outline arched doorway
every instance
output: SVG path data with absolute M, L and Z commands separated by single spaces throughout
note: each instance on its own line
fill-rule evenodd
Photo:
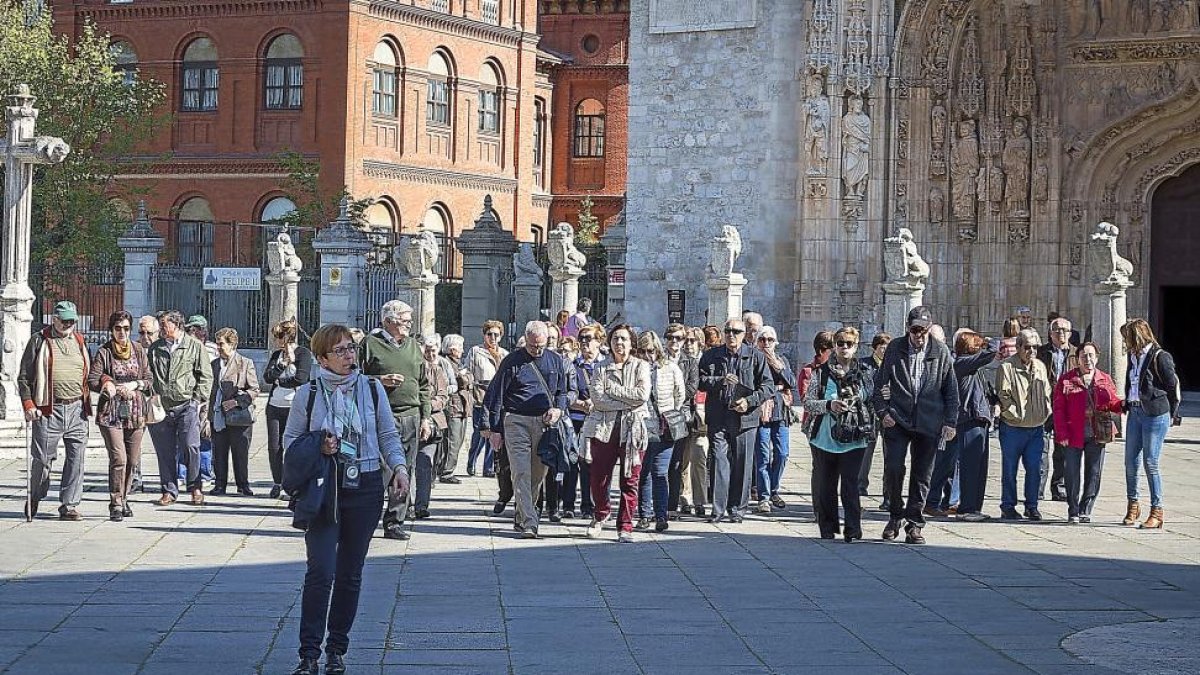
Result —
M 1200 254 L 1200 164 L 1196 164 L 1177 177 L 1165 181 L 1154 193 L 1152 204 L 1150 269 L 1150 320 L 1161 342 L 1175 358 L 1184 389 L 1200 389 L 1200 358 L 1187 346 L 1200 332 L 1200 312 L 1195 310 L 1200 304 Z

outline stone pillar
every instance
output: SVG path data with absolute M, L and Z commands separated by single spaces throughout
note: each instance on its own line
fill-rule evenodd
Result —
M 587 257 L 574 246 L 574 230 L 568 223 L 560 223 L 549 233 L 548 252 L 550 263 L 549 273 L 553 282 L 549 312 L 551 318 L 555 317 L 562 309 L 574 314 L 578 301 L 578 280 L 584 275 Z
M 152 271 L 158 261 L 159 252 L 165 247 L 165 239 L 152 228 L 147 214 L 145 201 L 140 201 L 137 215 L 127 232 L 117 240 L 117 244 L 124 254 L 124 273 L 123 306 L 133 317 L 135 323 L 144 315 L 152 314 L 157 310 L 157 306 L 152 279 Z
M 908 311 L 923 304 L 923 294 L 930 270 L 928 265 L 918 253 L 913 238 L 912 232 L 906 228 L 900 228 L 897 235 L 884 240 L 884 260 L 887 279 L 881 286 L 885 296 L 885 317 L 883 329 L 895 336 L 905 333 Z M 947 318 L 942 316 L 941 321 L 945 322 Z
M 266 276 L 270 300 L 268 329 L 285 320 L 298 318 L 298 284 L 303 263 L 296 253 L 289 234 L 285 231 L 278 234 L 274 240 L 268 243 L 266 252 L 269 272 Z
M 1117 392 L 1123 395 L 1126 377 L 1123 342 L 1119 329 L 1127 322 L 1127 289 L 1134 285 L 1131 279 L 1133 272 L 1133 263 L 1118 254 L 1116 248 L 1119 229 L 1110 223 L 1101 222 L 1089 239 L 1089 256 L 1092 281 L 1094 285 L 1092 303 L 1092 336 L 1100 351 L 1099 368 L 1111 375 Z
M 518 250 L 513 256 L 514 276 L 513 280 L 514 312 L 514 322 L 517 331 L 530 321 L 541 319 L 541 298 L 545 275 L 535 259 L 532 244 L 520 242 Z
M 897 283 L 882 283 L 882 289 L 885 295 L 885 314 L 883 327 L 884 331 L 894 336 L 901 335 L 907 330 L 906 324 L 908 311 L 923 304 L 923 297 L 924 285 L 909 285 Z
M 512 309 L 513 254 L 517 252 L 517 242 L 512 233 L 503 229 L 488 194 L 484 201 L 483 211 L 472 228 L 464 231 L 458 238 L 457 247 L 463 256 L 462 333 L 470 345 L 482 342 L 481 329 L 484 322 L 490 319 L 498 320 L 511 328 L 507 332 L 511 335 L 513 322 Z
M 600 241 L 607 254 L 607 304 L 605 318 L 607 323 L 611 325 L 618 321 L 625 322 L 625 286 L 626 256 L 628 248 L 628 236 L 626 220 L 626 211 L 624 206 L 615 223 L 606 230 Z
M 321 271 L 320 324 L 337 323 L 369 329 L 363 325 L 365 317 L 365 293 L 366 255 L 373 247 L 369 239 L 352 221 L 349 215 L 349 200 L 345 197 L 341 200 L 339 217 L 318 233 L 313 242 L 313 248 L 320 256 Z
M 729 319 L 740 318 L 743 311 L 743 292 L 747 281 L 741 273 L 732 273 L 725 277 L 709 277 L 706 282 L 708 290 L 708 312 L 707 317 L 710 324 L 719 326 Z

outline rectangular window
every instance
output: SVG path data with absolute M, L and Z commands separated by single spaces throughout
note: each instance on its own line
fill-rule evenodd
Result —
M 374 85 L 372 111 L 375 115 L 390 117 L 395 117 L 397 113 L 396 97 L 397 75 L 394 70 L 386 69 L 374 69 Z
M 487 133 L 499 133 L 500 129 L 499 102 L 499 94 L 495 91 L 481 91 L 479 101 L 479 131 Z
M 499 24 L 499 0 L 482 0 L 482 21 L 486 23 L 495 24 Z
M 449 0 L 432 0 L 431 7 L 434 11 L 445 12 L 449 12 Z
M 218 103 L 219 71 L 215 63 L 185 63 L 183 71 L 183 79 L 181 109 L 186 112 L 203 111 L 216 111 Z
M 545 118 L 544 103 L 540 99 L 535 101 L 534 137 L 533 146 L 533 164 L 535 168 L 540 169 L 544 166 L 544 150 L 543 146 Z
M 573 153 L 574 157 L 604 157 L 605 116 L 601 115 L 577 115 L 575 119 L 574 142 Z
M 301 64 L 297 61 L 283 61 L 275 59 L 267 62 L 265 82 L 265 105 L 267 109 L 300 109 L 302 100 L 303 72 Z
M 442 80 L 428 80 L 427 121 L 431 124 L 441 126 L 450 126 L 449 86 L 447 82 Z
M 182 265 L 199 266 L 210 264 L 213 258 L 213 224 L 208 222 L 186 221 L 179 221 L 178 226 L 178 238 L 177 257 L 178 263 Z

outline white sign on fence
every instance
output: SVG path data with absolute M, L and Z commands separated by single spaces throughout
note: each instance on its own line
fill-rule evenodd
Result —
M 241 267 L 236 268 L 218 267 L 204 267 L 203 272 L 203 290 L 248 291 L 260 291 L 262 285 L 261 268 Z

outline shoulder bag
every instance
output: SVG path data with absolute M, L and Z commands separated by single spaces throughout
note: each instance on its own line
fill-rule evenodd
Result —
M 654 367 L 652 371 L 652 380 L 651 391 L 654 402 L 655 409 L 658 413 L 659 429 L 660 442 L 672 442 L 685 438 L 688 434 L 688 420 L 684 411 L 680 409 L 660 410 L 657 399 L 657 381 L 658 367 Z
M 578 444 L 575 438 L 574 430 L 566 410 L 562 410 L 558 420 L 554 425 L 547 425 L 556 429 L 564 445 L 564 450 L 568 463 L 575 464 L 578 460 Z M 536 377 L 546 393 L 553 408 L 554 394 L 549 388 L 546 380 L 535 362 L 531 360 L 529 364 L 532 368 Z
M 1115 427 L 1113 414 L 1107 411 L 1097 410 L 1095 396 L 1095 382 L 1093 378 L 1093 384 L 1087 387 L 1087 399 L 1086 420 L 1091 432 L 1092 440 L 1099 444 L 1106 444 L 1113 441 Z

